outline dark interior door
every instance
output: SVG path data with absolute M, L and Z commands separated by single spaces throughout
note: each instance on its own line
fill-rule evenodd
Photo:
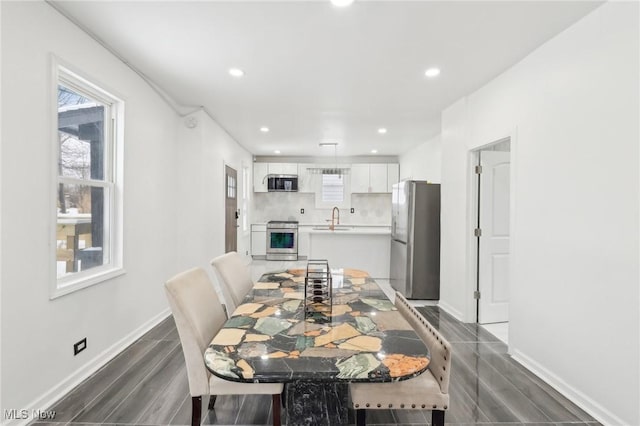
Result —
M 226 189 L 225 204 L 225 252 L 237 251 L 237 235 L 238 221 L 237 198 L 237 171 L 229 166 L 225 166 L 225 185 Z

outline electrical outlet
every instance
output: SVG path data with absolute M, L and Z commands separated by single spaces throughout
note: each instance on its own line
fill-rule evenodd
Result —
M 353 213 L 351 214 L 355 213 L 355 209 L 353 208 L 351 208 L 350 211 L 350 213 Z
M 304 208 L 301 208 L 300 210 L 300 214 L 304 214 Z
M 73 345 L 74 349 L 74 356 L 79 354 L 81 352 L 87 348 L 87 341 L 86 337 L 81 340 Z

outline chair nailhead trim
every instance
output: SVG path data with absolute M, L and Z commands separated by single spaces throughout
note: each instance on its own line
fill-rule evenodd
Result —
M 377 405 L 378 408 L 381 408 L 381 404 L 379 402 Z
M 412 404 L 412 408 L 415 408 L 417 406 L 414 404 Z
M 443 408 L 446 410 L 448 407 L 446 404 Z
M 393 406 L 393 404 L 389 404 L 389 408 L 392 408 Z
M 424 409 L 426 407 L 425 403 L 424 405 L 423 403 L 421 407 Z
M 367 408 L 371 406 L 370 405 L 369 403 L 366 403 L 366 406 Z
M 405 404 L 401 404 L 400 407 L 400 408 L 404 408 L 405 406 Z
M 359 404 L 355 404 L 355 408 L 359 408 Z
M 433 405 L 433 407 L 431 408 L 436 409 L 437 407 L 437 405 Z

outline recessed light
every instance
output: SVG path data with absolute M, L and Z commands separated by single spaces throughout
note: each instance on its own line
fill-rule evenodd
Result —
M 385 128 L 379 128 L 378 131 L 379 134 L 385 134 L 387 133 L 387 129 Z
M 260 128 L 260 131 L 264 133 L 266 133 L 270 131 L 271 130 L 267 127 L 264 127 L 264 126 Z
M 244 75 L 244 71 L 238 68 L 230 68 L 229 71 L 228 71 L 231 76 L 236 77 L 241 77 Z
M 339 7 L 345 7 L 350 5 L 355 1 L 353 0 L 330 0 L 333 5 Z
M 280 154 L 282 152 L 279 150 L 274 150 L 275 155 L 276 154 Z
M 430 68 L 425 71 L 425 76 L 431 78 L 433 78 L 439 75 L 440 73 L 440 69 L 436 68 Z
M 370 151 L 372 152 L 371 153 L 375 154 L 379 151 L 375 149 L 374 149 Z

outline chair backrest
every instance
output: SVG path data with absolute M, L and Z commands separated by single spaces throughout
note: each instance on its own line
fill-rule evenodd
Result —
M 252 280 L 249 268 L 245 264 L 242 256 L 235 252 L 230 252 L 215 258 L 211 262 L 211 263 L 223 284 L 226 288 L 232 299 L 233 305 L 226 310 L 230 316 L 237 306 L 242 303 L 243 299 L 253 287 L 254 284 Z
M 431 354 L 431 359 L 428 367 L 440 385 L 441 392 L 447 394 L 450 379 L 451 361 L 451 346 L 447 340 L 443 338 L 441 334 L 412 306 L 408 302 L 404 296 L 398 292 L 395 293 L 395 306 L 412 326 L 428 348 Z
M 190 394 L 195 397 L 209 394 L 209 373 L 205 366 L 204 353 L 210 342 L 223 325 L 226 319 L 222 307 L 212 283 L 207 274 L 202 268 L 195 268 L 179 274 L 169 280 L 165 284 L 165 290 L 176 324 L 184 354 L 188 375 Z

